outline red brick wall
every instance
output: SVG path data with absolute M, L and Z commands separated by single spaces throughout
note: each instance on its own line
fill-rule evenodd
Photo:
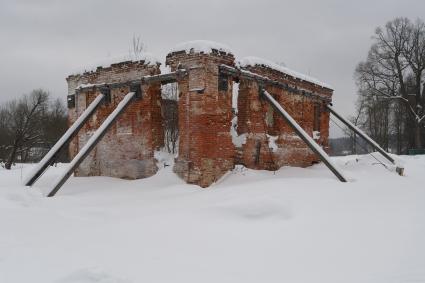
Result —
M 265 100 L 260 99 L 258 82 L 242 79 L 239 84 L 237 133 L 246 136 L 246 141 L 240 148 L 236 148 L 232 141 L 231 133 L 232 107 L 232 80 L 228 78 L 226 90 L 219 90 L 219 66 L 223 64 L 234 66 L 234 55 L 215 51 L 209 54 L 182 51 L 168 54 L 166 63 L 174 71 L 179 68 L 188 70 L 188 75 L 179 81 L 178 119 L 179 135 L 179 152 L 175 162 L 174 171 L 187 182 L 207 187 L 216 181 L 238 163 L 254 169 L 275 170 L 285 165 L 306 167 L 318 161 L 317 157 Z M 161 96 L 159 83 L 143 86 L 143 98 L 133 102 L 116 122 L 93 151 L 77 170 L 76 175 L 81 176 L 101 175 L 132 179 L 141 178 L 153 175 L 157 170 L 153 152 L 163 145 L 164 139 L 163 120 L 161 114 Z M 121 82 L 127 82 L 149 75 L 160 74 L 159 66 L 146 65 L 142 62 L 124 62 L 81 75 L 72 75 L 67 78 L 69 94 L 74 94 L 77 85 Z M 304 129 L 308 134 L 313 135 L 315 105 L 320 105 L 324 102 L 316 97 L 290 93 L 282 88 L 266 86 L 266 90 L 272 95 Z M 102 105 L 69 146 L 72 158 L 129 91 L 129 85 L 111 90 L 112 102 L 108 105 Z M 247 70 L 294 87 L 312 92 L 330 100 L 332 95 L 332 90 L 288 76 L 278 71 L 262 66 L 250 66 Z M 76 96 L 76 107 L 69 110 L 69 123 L 74 122 L 98 93 L 96 88 L 81 90 Z M 322 106 L 319 143 L 327 150 L 329 131 L 329 114 Z M 277 148 L 273 148 L 271 140 L 275 140 Z
M 237 130 L 239 135 L 244 134 L 246 135 L 246 141 L 242 146 L 240 155 L 242 156 L 241 161 L 242 164 L 249 168 L 256 169 L 264 169 L 273 170 L 277 169 L 274 160 L 272 149 L 269 147 L 267 134 L 272 134 L 267 124 L 265 115 L 268 106 L 266 102 L 259 99 L 259 87 L 256 81 L 241 79 L 239 86 L 238 103 L 238 125 Z
M 183 51 L 169 54 L 166 62 L 174 72 L 179 66 L 189 71 L 188 77 L 179 82 L 179 137 L 179 152 L 175 162 L 174 171 L 187 182 L 197 184 L 203 187 L 209 186 L 228 171 L 234 167 L 234 158 L 235 152 L 230 133 L 232 114 L 232 81 L 228 80 L 227 91 L 218 91 L 218 68 L 220 64 L 234 65 L 234 57 L 230 54 L 214 53 L 210 54 L 196 53 L 187 54 Z
M 155 84 L 143 87 L 143 98 L 132 102 L 116 121 L 92 152 L 76 171 L 76 176 L 108 176 L 131 179 L 143 178 L 155 174 L 157 170 L 156 162 L 154 158 L 154 151 L 163 145 L 163 135 L 160 97 L 160 84 Z M 69 94 L 75 93 L 75 89 L 78 85 L 121 82 L 138 79 L 145 75 L 159 74 L 159 66 L 146 65 L 141 62 L 123 62 L 107 68 L 98 68 L 95 72 L 85 73 L 81 75 L 72 75 L 67 78 L 69 89 Z M 111 89 L 111 103 L 101 105 L 90 120 L 80 131 L 78 135 L 70 144 L 70 154 L 73 158 L 78 151 L 85 143 L 91 135 L 103 122 L 106 118 L 129 91 L 129 86 Z M 99 93 L 94 89 L 77 92 L 76 97 L 76 107 L 69 110 L 68 120 L 71 125 Z
M 256 169 L 275 170 L 285 165 L 306 167 L 319 160 L 318 158 L 270 105 L 259 97 L 259 88 L 258 83 L 242 79 L 240 83 L 238 99 L 238 135 L 246 134 L 247 138 L 240 151 L 241 163 L 250 168 Z M 309 96 L 291 93 L 281 88 L 267 86 L 266 90 L 276 99 L 307 133 L 313 137 L 314 105 L 322 105 L 322 100 Z M 261 66 L 247 67 L 250 72 L 259 74 L 280 82 L 289 84 L 290 86 L 316 93 L 325 98 L 331 99 L 332 90 L 304 81 L 290 77 L 273 69 Z M 316 141 L 327 149 L 329 133 L 329 113 L 322 108 L 320 122 L 320 138 Z M 271 148 L 270 139 L 275 139 L 276 149 Z

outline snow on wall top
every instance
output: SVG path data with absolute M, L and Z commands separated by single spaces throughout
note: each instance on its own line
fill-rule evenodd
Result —
M 208 54 L 213 52 L 213 50 L 216 50 L 230 54 L 233 54 L 232 50 L 226 45 L 217 42 L 206 40 L 192 40 L 194 41 L 189 41 L 180 43 L 175 46 L 175 47 L 171 49 L 169 53 L 184 51 L 187 53 L 193 52 L 198 53 L 203 53 Z
M 256 66 L 264 66 L 270 68 L 288 75 L 301 80 L 310 82 L 325 88 L 333 89 L 334 88 L 330 85 L 325 83 L 313 77 L 308 76 L 275 63 L 266 59 L 261 58 L 252 56 L 251 56 L 243 58 L 239 62 L 239 66 L 241 67 Z
M 154 66 L 161 63 L 153 54 L 144 52 L 144 53 L 140 54 L 136 56 L 124 55 L 107 58 L 103 59 L 104 60 L 99 60 L 85 67 L 77 69 L 72 72 L 72 75 L 82 74 L 88 72 L 95 72 L 98 67 L 105 68 L 109 67 L 114 64 L 125 62 L 139 62 L 144 61 L 144 64 L 147 65 Z

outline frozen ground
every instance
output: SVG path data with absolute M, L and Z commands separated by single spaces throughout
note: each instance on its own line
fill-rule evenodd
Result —
M 9 172 L 0 168 L 0 282 L 84 283 L 175 282 L 245 282 L 356 282 L 425 282 L 425 157 L 400 157 L 405 162 L 406 176 L 401 177 L 374 163 L 374 159 L 368 156 L 333 158 L 353 181 L 345 184 L 341 183 L 321 164 L 308 169 L 284 168 L 275 173 L 238 168 L 208 190 L 185 184 L 172 173 L 169 165 L 154 177 L 142 180 L 130 181 L 103 177 L 71 178 L 55 198 L 46 198 L 41 195 L 64 167 L 53 168 L 30 190 L 18 185 L 31 166 L 18 166 Z

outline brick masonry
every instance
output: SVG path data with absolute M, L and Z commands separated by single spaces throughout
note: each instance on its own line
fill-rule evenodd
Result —
M 249 168 L 268 170 L 276 170 L 283 166 L 297 166 L 306 167 L 320 160 L 260 95 L 258 82 L 240 78 L 237 102 L 237 134 L 246 136 L 245 142 L 241 146 L 233 144 L 231 135 L 232 119 L 235 114 L 232 108 L 232 94 L 233 82 L 231 78 L 219 74 L 219 65 L 235 66 L 235 59 L 233 54 L 214 50 L 210 53 L 196 52 L 175 51 L 167 55 L 166 64 L 174 71 L 181 68 L 188 70 L 188 75 L 178 81 L 179 96 L 178 105 L 179 151 L 175 161 L 174 172 L 187 182 L 204 187 L 210 186 L 237 164 L 242 164 Z M 126 110 L 76 172 L 76 176 L 109 176 L 130 179 L 144 178 L 153 175 L 158 170 L 153 153 L 164 145 L 164 129 L 161 108 L 161 94 L 160 83 L 142 86 L 144 98 L 132 102 Z M 75 91 L 79 85 L 121 82 L 125 83 L 146 76 L 160 73 L 159 64 L 153 65 L 140 62 L 123 62 L 78 75 L 72 75 L 67 78 L 69 95 L 76 94 L 75 107 L 69 109 L 69 124 L 73 123 L 99 93 L 96 87 Z M 265 86 L 266 90 L 281 104 L 298 123 L 326 149 L 328 148 L 329 125 L 329 114 L 325 109 L 322 100 L 317 97 L 291 93 L 278 87 Z M 72 158 L 129 91 L 129 86 L 124 84 L 121 88 L 113 88 L 111 92 L 111 103 L 102 105 L 70 145 L 70 154 Z M 330 100 L 333 90 L 292 77 L 274 69 L 262 65 L 246 66 L 246 70 L 318 95 Z
M 130 179 L 144 178 L 155 174 L 158 169 L 154 158 L 154 151 L 163 145 L 163 136 L 161 110 L 161 96 L 159 83 L 143 87 L 143 98 L 132 102 L 125 111 L 118 119 L 96 147 L 75 172 L 76 176 L 109 176 Z M 77 86 L 85 84 L 94 84 L 124 82 L 139 79 L 143 76 L 156 74 L 160 73 L 159 65 L 147 65 L 143 62 L 125 62 L 114 64 L 107 68 L 99 68 L 93 72 L 87 72 L 80 75 L 72 75 L 67 78 L 69 95 L 76 94 L 75 108 L 69 109 L 68 121 L 71 125 L 100 92 L 96 88 L 75 92 Z M 91 135 L 102 123 L 129 91 L 129 86 L 111 89 L 111 102 L 102 104 L 89 121 L 80 131 L 78 135 L 71 143 L 69 149 L 71 158 L 75 156 Z
M 188 77 L 179 82 L 179 100 L 178 104 L 179 116 L 179 154 L 175 161 L 174 171 L 187 182 L 197 184 L 203 187 L 209 186 L 234 167 L 234 159 L 235 151 L 230 133 L 232 114 L 232 82 L 227 80 L 225 90 L 219 90 L 218 84 L 219 76 L 219 64 L 234 66 L 234 55 L 215 52 L 208 54 L 192 52 L 188 54 L 184 51 L 168 54 L 166 61 L 173 71 L 180 67 L 189 71 Z
M 305 167 L 317 162 L 318 158 L 269 104 L 261 99 L 259 93 L 259 85 L 254 81 L 242 79 L 239 86 L 238 103 L 238 135 L 247 134 L 246 143 L 239 149 L 239 153 L 242 157 L 240 162 L 247 167 L 255 169 L 275 170 L 283 166 L 298 166 Z M 322 100 L 313 97 L 300 94 L 294 94 L 277 87 L 264 87 L 276 99 L 307 133 L 313 136 L 315 119 L 318 119 L 318 128 L 315 136 L 318 143 L 328 151 L 329 123 L 329 112 L 325 110 Z M 308 82 L 293 78 L 273 69 L 263 66 L 251 66 L 246 68 L 249 71 L 298 88 L 315 93 L 323 97 L 331 98 L 332 90 Z M 315 116 L 315 110 L 321 114 Z

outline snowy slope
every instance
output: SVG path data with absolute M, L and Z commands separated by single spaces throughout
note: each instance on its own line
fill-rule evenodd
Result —
M 209 189 L 203 189 L 183 183 L 171 171 L 171 166 L 164 167 L 156 176 L 142 180 L 131 181 L 103 177 L 71 178 L 55 198 L 46 198 L 41 195 L 64 167 L 52 168 L 38 182 L 39 189 L 27 190 L 21 186 L 21 177 L 28 173 L 32 166 L 16 167 L 12 171 L 0 170 L 0 282 L 112 283 L 133 282 L 342 282 L 425 282 L 425 190 L 424 181 L 425 157 L 400 157 L 405 164 L 406 176 L 402 177 L 388 171 L 369 156 L 332 158 L 354 182 L 341 183 L 321 164 L 308 168 L 283 168 L 277 172 L 255 171 L 238 167 Z

